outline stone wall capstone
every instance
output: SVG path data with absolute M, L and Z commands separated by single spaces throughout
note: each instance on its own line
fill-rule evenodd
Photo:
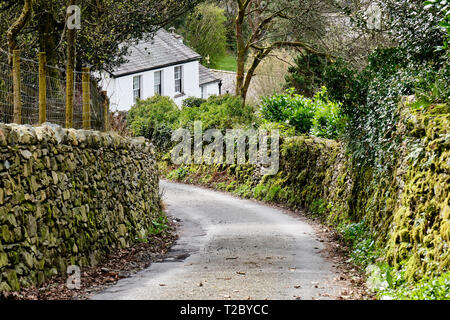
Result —
M 152 145 L 144 138 L 125 138 L 113 133 L 68 129 L 49 124 L 38 127 L 0 123 L 0 292 L 20 289 L 42 283 L 50 276 L 65 273 L 68 265 L 87 266 L 96 265 L 101 258 L 115 249 L 122 248 L 146 238 L 153 219 L 161 213 L 157 166 Z

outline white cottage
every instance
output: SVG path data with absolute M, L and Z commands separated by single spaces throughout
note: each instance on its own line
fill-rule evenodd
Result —
M 110 110 L 128 111 L 135 103 L 137 98 L 145 99 L 156 94 L 168 96 L 174 100 L 179 107 L 183 100 L 189 97 L 207 98 L 212 95 L 221 95 L 221 80 L 216 77 L 213 72 L 200 64 L 201 56 L 183 43 L 182 38 L 174 33 L 170 33 L 161 28 L 151 40 L 141 42 L 130 48 L 130 55 L 126 57 L 128 61 L 103 77 L 102 86 L 107 92 L 110 102 Z

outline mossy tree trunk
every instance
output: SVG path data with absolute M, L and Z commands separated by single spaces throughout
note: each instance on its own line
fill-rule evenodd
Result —
M 24 6 L 20 15 L 7 31 L 8 45 L 10 54 L 13 54 L 13 51 L 17 49 L 17 38 L 18 36 L 25 26 L 31 15 L 32 9 L 32 0 L 25 0 Z M 12 64 L 12 59 L 10 59 L 10 63 Z
M 74 93 L 74 78 L 75 56 L 75 48 L 76 34 L 76 30 L 67 28 L 67 15 L 66 19 L 67 37 L 67 54 L 66 87 L 66 128 L 73 128 L 73 115 Z M 76 0 L 67 0 L 67 7 L 75 5 Z

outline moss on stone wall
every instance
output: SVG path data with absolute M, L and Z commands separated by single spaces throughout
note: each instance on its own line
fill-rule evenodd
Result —
M 66 129 L 49 125 L 36 127 L 0 124 L 0 291 L 9 291 L 41 283 L 49 276 L 65 273 L 68 265 L 89 266 L 95 265 L 105 254 L 145 238 L 150 228 L 152 219 L 160 213 L 157 169 L 153 149 L 145 139 L 126 139 L 111 133 Z
M 292 209 L 305 208 L 331 225 L 337 226 L 342 223 L 365 221 L 378 245 L 386 252 L 386 260 L 391 266 L 404 269 L 408 281 L 448 271 L 450 234 L 449 212 L 450 190 L 450 158 L 449 107 L 441 105 L 426 108 L 411 108 L 411 103 L 402 103 L 400 107 L 401 118 L 393 140 L 398 144 L 398 152 L 394 155 L 392 172 L 382 173 L 373 168 L 361 168 L 353 165 L 350 158 L 345 153 L 345 147 L 334 141 L 304 136 L 285 139 L 281 146 L 280 170 L 277 175 L 260 177 L 253 166 L 192 166 L 185 168 L 182 178 L 175 174 L 179 168 L 172 166 L 167 158 L 161 162 L 162 171 L 167 173 L 168 178 L 206 185 L 218 189 L 233 192 L 241 196 L 281 204 Z
M 402 171 L 397 173 L 395 182 L 400 192 L 392 217 L 387 245 L 387 260 L 395 266 L 403 265 L 406 270 L 406 279 L 414 279 L 432 273 L 442 273 L 448 270 L 450 264 L 449 257 L 450 232 L 449 225 L 450 179 L 450 117 L 449 108 L 443 104 L 429 107 L 426 111 L 420 109 L 411 111 L 408 107 L 402 110 L 402 121 L 397 132 L 404 137 L 405 147 L 402 153 L 403 165 L 398 166 Z

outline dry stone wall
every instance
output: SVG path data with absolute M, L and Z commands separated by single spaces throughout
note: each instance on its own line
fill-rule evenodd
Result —
M 87 266 L 96 264 L 106 254 L 117 248 L 125 247 L 146 238 L 153 219 L 161 213 L 157 170 L 153 148 L 145 138 L 127 139 L 112 133 L 67 129 L 48 124 L 38 127 L 0 124 L 0 292 L 14 290 L 41 283 L 50 276 L 65 273 L 68 265 Z

